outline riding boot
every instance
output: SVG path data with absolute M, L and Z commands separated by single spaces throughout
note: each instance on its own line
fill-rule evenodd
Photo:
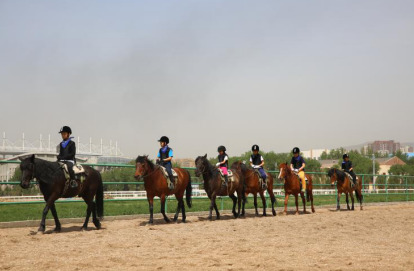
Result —
M 301 192 L 305 193 L 306 191 L 306 180 L 302 180 L 304 179 L 300 180 L 302 181 L 302 188 Z
M 267 179 L 266 178 L 262 178 L 263 183 L 262 184 L 262 189 L 265 189 L 263 190 L 267 189 Z
M 78 186 L 75 176 L 73 169 L 74 168 L 69 165 L 68 166 L 68 170 L 69 174 L 71 181 L 70 179 L 70 184 L 72 188 L 77 188 Z
M 228 175 L 224 175 L 225 183 L 224 181 L 223 186 L 227 187 L 228 185 Z
M 167 178 L 168 184 L 169 189 L 172 190 L 176 187 L 175 186 L 173 180 L 173 176 L 169 176 L 169 178 Z

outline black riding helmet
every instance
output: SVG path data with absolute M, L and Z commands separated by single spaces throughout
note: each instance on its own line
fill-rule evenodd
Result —
M 222 151 L 225 152 L 226 152 L 226 147 L 224 146 L 219 146 L 218 148 L 218 152 Z
M 157 141 L 159 142 L 163 142 L 167 144 L 169 144 L 169 138 L 167 136 L 163 136 Z
M 349 155 L 348 154 L 344 154 L 343 157 L 343 159 L 348 158 L 349 158 Z
M 297 147 L 296 146 L 293 150 L 293 154 L 300 154 L 300 149 Z
M 59 133 L 61 133 L 65 132 L 71 134 L 72 134 L 72 131 L 70 127 L 68 126 L 64 126 L 60 129 Z
M 252 151 L 259 151 L 260 149 L 258 145 L 253 145 L 252 147 Z

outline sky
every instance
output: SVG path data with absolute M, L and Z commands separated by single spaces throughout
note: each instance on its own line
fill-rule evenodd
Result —
M 153 159 L 159 148 L 158 139 L 164 135 L 169 136 L 176 158 L 194 158 L 200 155 L 216 156 L 218 145 L 226 145 L 229 155 L 240 155 L 257 143 L 265 151 L 286 152 L 297 146 L 304 150 L 355 145 L 369 141 L 394 139 L 403 142 L 414 142 L 413 110 L 414 94 L 414 0 L 346 0 L 280 1 L 272 0 L 146 1 L 66 1 L 60 0 L 38 1 L 0 0 L 0 132 L 5 132 L 10 140 L 18 140 L 24 131 L 28 140 L 51 134 L 56 143 L 60 138 L 58 132 L 63 125 L 71 126 L 75 136 L 98 143 L 100 139 L 117 141 L 124 155 L 131 157 L 148 153 Z

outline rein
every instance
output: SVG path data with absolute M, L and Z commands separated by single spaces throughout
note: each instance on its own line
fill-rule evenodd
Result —
M 139 177 L 141 178 L 145 178 L 150 176 L 160 169 L 162 167 L 158 165 L 157 164 L 157 168 L 150 173 L 146 175 Z

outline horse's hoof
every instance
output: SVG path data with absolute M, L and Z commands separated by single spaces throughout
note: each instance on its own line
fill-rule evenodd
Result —
M 166 223 L 170 223 L 172 221 L 169 219 L 164 219 Z
M 266 217 L 268 215 L 265 213 L 263 213 L 263 217 Z
M 182 220 L 182 223 L 187 223 L 187 221 L 186 220 Z
M 81 231 L 87 231 L 87 227 L 81 227 Z
M 42 233 L 42 235 L 45 231 L 45 227 L 40 227 L 39 226 L 38 233 Z
M 54 230 L 55 233 L 60 233 L 61 232 L 61 228 L 60 227 L 56 227 Z
M 272 211 L 273 216 L 277 216 L 277 214 L 275 210 Z
M 312 213 L 315 213 L 315 209 L 313 207 L 312 209 Z
M 208 218 L 211 222 L 212 220 L 212 216 L 209 216 Z

